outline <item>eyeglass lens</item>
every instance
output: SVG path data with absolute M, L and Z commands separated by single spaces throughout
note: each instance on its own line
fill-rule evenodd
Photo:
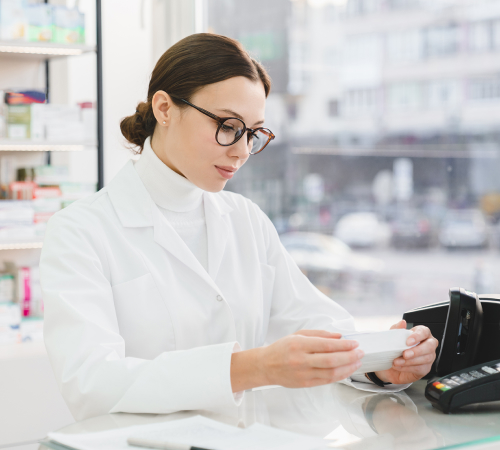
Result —
M 236 118 L 232 118 L 224 121 L 219 128 L 216 138 L 220 145 L 230 145 L 240 138 L 241 134 L 244 132 L 244 126 L 243 122 Z M 253 154 L 257 153 L 262 150 L 269 140 L 271 134 L 265 129 L 255 131 L 254 133 L 247 131 L 247 141 L 249 146 L 252 146 L 250 153 Z

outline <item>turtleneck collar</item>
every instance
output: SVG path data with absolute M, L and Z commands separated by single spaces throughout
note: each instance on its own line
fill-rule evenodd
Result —
M 143 150 L 139 159 L 135 164 L 135 168 L 138 174 L 153 200 L 157 205 L 168 210 L 179 212 L 185 212 L 190 211 L 198 207 L 202 203 L 203 190 L 195 185 L 187 179 L 171 169 L 158 158 L 151 146 L 150 137 L 148 137 L 144 144 Z

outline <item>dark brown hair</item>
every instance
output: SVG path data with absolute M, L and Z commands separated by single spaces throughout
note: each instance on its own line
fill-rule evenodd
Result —
M 238 76 L 242 76 L 256 82 L 260 80 L 264 86 L 266 98 L 270 92 L 271 80 L 265 69 L 259 62 L 252 58 L 238 41 L 221 35 L 206 33 L 200 33 L 191 35 L 181 40 L 167 50 L 159 59 L 152 73 L 146 102 L 141 102 L 137 105 L 136 113 L 121 120 L 120 127 L 123 135 L 135 148 L 139 146 L 140 150 L 132 150 L 136 153 L 142 153 L 144 143 L 147 137 L 152 136 L 157 122 L 152 110 L 152 98 L 157 91 L 161 90 L 188 100 L 199 90 L 207 85 Z M 172 97 L 172 101 L 180 108 L 187 108 L 186 104 L 177 99 Z

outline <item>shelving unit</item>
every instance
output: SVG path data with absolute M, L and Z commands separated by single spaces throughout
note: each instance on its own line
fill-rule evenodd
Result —
M 96 0 L 96 45 L 63 45 L 55 43 L 0 41 L 0 84 L 4 87 L 35 87 L 42 89 L 44 77 L 47 102 L 51 103 L 52 97 L 49 73 L 57 63 L 50 64 L 50 61 L 92 53 L 96 54 L 97 106 L 97 125 L 96 136 L 84 141 L 66 140 L 17 140 L 0 138 L 0 159 L 8 157 L 14 161 L 14 165 L 35 165 L 37 161 L 45 160 L 48 164 L 52 160 L 80 161 L 85 158 L 93 151 L 97 151 L 97 189 L 103 188 L 103 120 L 101 0 Z M 24 342 L 20 344 L 0 344 L 0 396 L 2 400 L 0 410 L 0 422 L 10 425 L 0 437 L 0 447 L 8 447 L 34 442 L 46 435 L 48 431 L 57 429 L 74 421 L 59 391 L 43 342 Z M 41 238 L 33 236 L 24 239 L 0 240 L 0 261 L 12 261 L 19 267 L 37 265 L 43 242 Z M 37 84 L 29 86 L 29 76 L 36 65 L 41 65 L 41 78 L 37 78 Z M 64 156 L 60 154 L 84 152 L 79 156 Z M 23 80 L 21 85 L 12 86 L 17 77 Z M 87 159 L 86 167 L 92 166 Z M 2 80 L 2 74 L 9 78 Z
M 85 147 L 96 147 L 98 144 L 89 142 L 87 143 L 77 142 L 71 143 L 67 141 L 61 142 L 38 141 L 28 140 L 20 140 L 0 139 L 0 152 L 38 152 L 59 151 L 64 152 L 81 151 L 85 149 Z
M 77 56 L 85 53 L 97 51 L 98 46 L 91 46 L 80 44 L 73 44 L 63 45 L 54 43 L 36 42 L 27 42 L 5 41 L 0 40 L 0 56 L 5 56 L 14 57 L 18 59 L 46 60 L 46 59 L 69 56 Z
M 86 141 L 61 139 L 41 140 L 0 138 L 0 158 L 5 156 L 14 157 L 14 161 L 19 161 L 28 154 L 47 154 L 46 160 L 49 165 L 52 153 L 69 153 L 95 149 L 97 153 L 97 189 L 103 188 L 103 114 L 102 101 L 103 97 L 102 82 L 102 41 L 101 18 L 101 0 L 96 0 L 95 5 L 96 37 L 96 45 L 74 44 L 63 44 L 47 42 L 9 41 L 0 40 L 0 65 L 8 69 L 10 63 L 12 68 L 6 75 L 11 78 L 24 71 L 31 73 L 32 64 L 45 63 L 45 90 L 47 102 L 51 101 L 50 71 L 51 69 L 50 60 L 72 57 L 92 53 L 96 54 L 97 108 L 97 126 L 95 139 L 87 139 Z M 35 265 L 39 257 L 39 251 L 43 245 L 43 238 L 30 238 L 8 241 L 0 240 L 0 260 L 6 258 L 19 264 L 24 264 L 28 261 Z M 0 84 L 6 84 L 10 82 L 2 83 L 0 71 Z M 33 161 L 32 157 L 27 156 L 29 161 Z M 24 83 L 27 89 L 31 87 Z
M 37 152 L 46 153 L 49 163 L 51 152 L 80 152 L 90 147 L 97 148 L 97 189 L 103 188 L 103 115 L 102 100 L 103 96 L 102 85 L 102 41 L 101 18 L 101 0 L 96 0 L 96 45 L 72 44 L 65 45 L 56 43 L 42 42 L 8 41 L 0 40 L 0 64 L 9 64 L 9 61 L 17 60 L 38 62 L 45 61 L 45 89 L 48 103 L 50 102 L 49 61 L 58 58 L 63 58 L 91 53 L 96 53 L 97 71 L 97 90 L 96 94 L 97 102 L 97 121 L 96 140 L 92 142 L 70 141 L 65 140 L 57 141 L 23 140 L 0 138 L 0 158 L 4 155 L 12 155 Z M 38 240 L 34 242 L 29 241 L 0 243 L 0 250 L 23 250 L 38 249 L 42 248 L 42 242 Z M 46 0 L 45 3 L 51 3 Z

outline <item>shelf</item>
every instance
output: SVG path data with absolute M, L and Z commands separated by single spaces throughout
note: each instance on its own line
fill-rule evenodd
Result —
M 69 44 L 65 45 L 56 43 L 44 42 L 10 41 L 0 40 L 0 58 L 7 57 L 13 57 L 25 59 L 44 59 L 42 60 L 53 58 L 71 56 L 77 56 L 82 54 L 96 51 L 96 47 L 82 44 Z
M 33 241 L 31 242 L 23 242 L 1 243 L 0 241 L 0 250 L 17 250 L 34 249 L 38 249 L 42 248 L 43 244 L 43 241 Z
M 0 152 L 5 152 L 9 151 L 16 152 L 38 152 L 53 151 L 66 152 L 81 151 L 85 149 L 85 147 L 94 147 L 98 144 L 94 142 L 86 142 L 70 143 L 43 141 L 20 140 L 0 139 Z

